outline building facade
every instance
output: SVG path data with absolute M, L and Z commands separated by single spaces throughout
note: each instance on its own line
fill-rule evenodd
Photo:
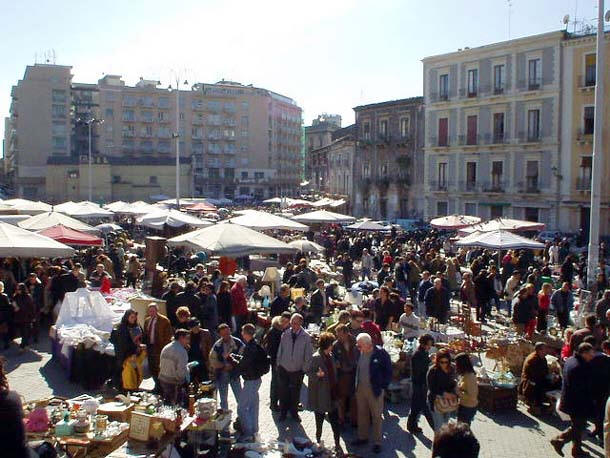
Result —
M 305 127 L 305 144 L 304 173 L 305 179 L 310 181 L 310 188 L 315 191 L 320 191 L 320 182 L 314 178 L 314 174 L 312 170 L 312 166 L 313 158 L 311 152 L 327 146 L 333 141 L 332 134 L 341 127 L 342 120 L 340 115 L 320 114 L 313 120 L 311 125 Z
M 30 198 L 42 198 L 41 190 L 45 189 L 46 161 L 55 157 L 71 157 L 71 163 L 80 164 L 89 149 L 89 119 L 104 120 L 92 125 L 91 147 L 93 156 L 128 159 L 142 167 L 150 166 L 152 171 L 164 167 L 161 175 L 169 177 L 179 147 L 180 157 L 189 158 L 192 172 L 184 195 L 234 198 L 243 194 L 261 199 L 278 195 L 297 195 L 302 175 L 302 145 L 301 110 L 292 99 L 265 89 L 223 80 L 215 84 L 196 83 L 186 90 L 162 88 L 160 82 L 142 79 L 134 86 L 127 86 L 119 75 L 107 75 L 94 84 L 72 83 L 71 67 L 38 64 L 27 67 L 24 78 L 13 89 L 10 121 L 14 147 L 9 145 L 10 170 L 15 177 L 15 194 Z M 94 189 L 101 185 L 93 174 Z M 121 199 L 126 196 L 113 195 L 112 199 Z
M 355 216 L 365 216 L 377 219 L 394 220 L 400 218 L 414 218 L 421 217 L 422 200 L 424 109 L 422 96 L 413 98 L 377 103 L 354 108 L 356 144 L 353 165 L 353 192 L 351 196 L 352 207 Z
M 564 32 L 553 32 L 431 57 L 423 59 L 424 83 L 424 98 L 426 107 L 424 184 L 425 192 L 424 219 L 455 213 L 480 216 L 485 219 L 503 216 L 542 222 L 552 229 L 558 226 L 559 213 L 560 159 L 559 143 L 561 71 L 561 43 Z
M 558 229 L 564 231 L 574 231 L 580 228 L 588 235 L 590 220 L 590 211 L 593 137 L 595 112 L 594 111 L 596 76 L 596 35 L 569 34 L 562 43 L 562 68 L 563 82 L 562 86 L 561 141 L 561 183 L 560 187 L 561 199 L 560 217 Z M 606 179 L 610 174 L 610 159 L 607 154 L 602 154 L 600 228 L 600 235 L 610 235 L 610 180 Z M 605 86 L 604 103 L 604 123 L 606 127 L 610 121 L 610 72 L 606 70 L 603 74 Z M 605 52 L 606 66 L 610 61 L 610 32 L 605 32 Z M 606 128 L 602 131 L 604 151 L 608 151 L 610 147 L 610 129 Z

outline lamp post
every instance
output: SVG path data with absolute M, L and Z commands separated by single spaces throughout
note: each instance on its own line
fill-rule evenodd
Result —
M 180 207 L 180 92 L 179 88 L 180 84 L 180 76 L 177 72 L 175 76 L 176 82 L 176 132 L 172 135 L 176 140 L 176 206 L 178 210 Z M 186 79 L 183 84 L 188 86 L 188 82 Z M 172 89 L 171 84 L 169 87 L 170 91 Z
M 103 124 L 104 121 L 105 120 L 93 117 L 85 121 L 80 120 L 82 119 L 77 119 L 77 122 L 86 125 L 88 129 L 88 200 L 92 202 L 92 128 L 95 123 L 99 124 Z
M 598 266 L 599 258 L 600 203 L 601 197 L 601 172 L 603 165 L 603 144 L 604 82 L 606 71 L 604 64 L 605 53 L 604 20 L 610 19 L 610 12 L 604 17 L 604 0 L 598 0 L 598 16 L 596 50 L 596 76 L 594 117 L 594 132 L 592 158 L 592 169 L 589 237 L 587 269 L 587 287 L 593 285 L 596 277 L 595 272 Z

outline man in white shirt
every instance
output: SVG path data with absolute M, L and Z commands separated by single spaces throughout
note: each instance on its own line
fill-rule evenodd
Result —
M 373 265 L 373 259 L 367 248 L 363 248 L 361 259 L 361 280 L 364 281 L 365 279 L 369 280 L 373 277 L 371 277 Z
M 549 258 L 549 262 L 554 265 L 559 264 L 559 246 L 554 241 L 549 248 L 548 250 Z
M 404 338 L 409 339 L 413 339 L 418 337 L 420 333 L 420 318 L 416 316 L 413 312 L 413 304 L 407 301 L 404 306 L 404 313 L 400 316 L 399 321 L 399 325 L 402 330 Z

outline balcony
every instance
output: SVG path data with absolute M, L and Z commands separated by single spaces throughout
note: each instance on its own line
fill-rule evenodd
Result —
M 477 180 L 471 181 L 472 180 L 469 180 L 465 181 L 460 181 L 458 187 L 459 191 L 462 192 L 466 192 L 471 193 L 480 192 L 481 188 L 480 184 L 475 181 Z
M 538 90 L 541 88 L 542 84 L 542 79 L 540 78 L 532 78 L 527 80 L 527 90 L 529 91 L 533 91 Z
M 145 123 L 153 123 L 154 121 L 155 120 L 151 117 L 140 117 L 140 122 Z
M 429 181 L 429 187 L 430 191 L 435 192 L 446 192 L 448 191 L 449 183 L 446 181 Z
M 590 176 L 588 177 L 579 177 L 577 178 L 575 188 L 579 191 L 585 191 L 590 192 L 591 188 L 591 178 Z
M 460 146 L 476 146 L 480 144 L 480 135 L 474 135 L 470 134 L 468 135 L 460 135 L 458 138 L 458 142 Z
M 581 90 L 586 91 L 590 91 L 594 89 L 596 84 L 596 78 L 595 71 L 593 71 L 592 74 L 586 75 L 579 75 L 578 78 L 578 86 Z
M 531 178 L 523 182 L 519 182 L 517 188 L 518 186 L 519 193 L 534 194 L 538 194 L 541 192 L 537 178 Z
M 483 183 L 481 186 L 482 192 L 489 193 L 505 193 L 508 183 L 500 179 L 495 179 L 490 182 Z
M 539 143 L 543 140 L 542 139 L 540 135 L 540 132 L 519 132 L 518 137 L 519 144 L 520 143 Z
M 493 95 L 503 95 L 505 91 L 505 88 L 503 84 L 502 85 L 495 87 L 497 86 L 494 86 L 493 91 Z
M 497 132 L 492 134 L 488 133 L 483 136 L 483 141 L 485 144 L 492 145 L 499 145 L 509 143 L 509 141 L 504 132 Z
M 443 137 L 439 137 L 433 136 L 434 137 L 430 137 L 428 143 L 428 147 L 433 148 L 445 148 L 450 146 L 451 140 L 448 136 Z

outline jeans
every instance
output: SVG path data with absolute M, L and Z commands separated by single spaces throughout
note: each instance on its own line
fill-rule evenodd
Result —
M 238 406 L 237 410 L 240 421 L 242 432 L 245 436 L 252 436 L 258 432 L 259 426 L 259 389 L 261 385 L 261 379 L 258 378 L 253 380 L 244 380 L 242 390 L 239 397 Z
M 241 391 L 242 391 L 241 382 L 240 378 L 238 376 L 233 378 L 230 377 L 230 373 L 226 372 L 220 372 L 216 381 L 220 398 L 220 405 L 222 410 L 228 410 L 228 389 L 230 385 L 235 398 L 238 404 L 239 403 Z
M 477 411 L 476 407 L 468 407 L 460 405 L 458 408 L 457 417 L 458 422 L 462 422 L 470 425 Z
M 445 413 L 441 413 L 434 410 L 431 411 L 434 422 L 434 430 L 436 434 L 444 424 L 447 424 L 454 414 L 454 412 Z
M 363 267 L 361 270 L 361 280 L 364 281 L 365 279 L 370 280 L 371 278 L 371 270 L 372 269 Z

